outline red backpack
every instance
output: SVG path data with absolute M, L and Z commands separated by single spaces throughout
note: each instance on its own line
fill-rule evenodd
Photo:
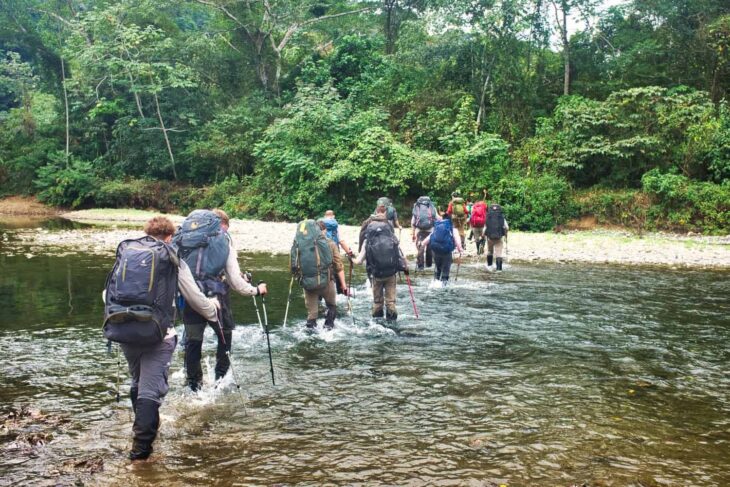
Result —
M 470 219 L 469 224 L 470 222 L 471 227 L 475 227 L 480 228 L 485 226 L 486 222 L 487 212 L 487 208 L 485 202 L 479 201 L 473 205 Z

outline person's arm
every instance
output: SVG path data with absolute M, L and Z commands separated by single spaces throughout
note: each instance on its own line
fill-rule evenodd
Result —
M 218 321 L 217 316 L 216 298 L 209 299 L 201 292 L 187 264 L 181 259 L 178 274 L 178 287 L 185 300 L 186 304 L 191 306 L 194 310 L 208 321 L 214 322 Z
M 358 243 L 358 251 L 359 253 L 362 249 L 365 238 L 366 229 L 370 222 L 369 218 L 362 223 L 359 236 Z
M 226 281 L 230 287 L 243 296 L 256 296 L 260 294 L 267 294 L 266 284 L 263 283 L 257 286 L 253 285 L 243 278 L 237 258 L 237 254 L 231 241 L 229 248 L 229 252 L 225 270 Z
M 435 221 L 440 221 L 443 219 L 439 213 L 436 207 L 432 204 L 433 213 Z
M 453 210 L 453 201 L 450 201 L 447 207 L 446 214 L 452 214 Z
M 507 236 L 509 229 L 509 227 L 506 219 L 504 219 L 504 225 L 503 225 L 505 233 L 505 236 Z
M 456 245 L 456 249 L 460 254 L 463 253 L 463 249 L 461 245 L 461 239 L 459 234 L 457 228 L 454 227 L 452 230 L 452 236 Z
M 432 235 L 432 233 L 421 242 L 421 246 L 426 250 L 430 242 L 430 239 Z
M 360 252 L 356 258 L 355 257 L 354 263 L 358 265 L 362 264 L 365 259 L 366 251 L 364 245 L 360 251 Z
M 340 237 L 339 244 L 340 246 L 345 252 L 348 256 L 353 257 L 354 254 L 352 250 L 346 242 L 341 238 Z
M 416 217 L 414 214 L 411 219 L 411 221 L 410 226 L 411 224 L 412 241 L 415 242 L 416 240 Z

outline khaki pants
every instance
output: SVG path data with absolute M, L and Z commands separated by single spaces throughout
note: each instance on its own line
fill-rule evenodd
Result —
M 336 307 L 336 290 L 334 281 L 330 281 L 327 286 L 321 289 L 309 290 L 305 290 L 304 293 L 305 304 L 307 311 L 307 320 L 316 320 L 318 316 L 319 306 L 319 301 L 320 297 L 324 300 L 327 307 L 328 308 Z
M 465 229 L 466 219 L 462 217 L 463 218 L 452 216 L 452 221 L 453 227 L 457 229 L 462 241 L 463 244 L 465 240 Z
M 384 278 L 372 278 L 373 305 L 372 314 L 373 317 L 382 317 L 383 313 L 384 302 L 387 310 L 386 315 L 386 319 L 393 319 L 397 318 L 396 299 L 396 274 L 392 276 Z
M 497 258 L 501 258 L 504 245 L 503 242 L 503 238 L 499 238 L 497 239 L 487 239 L 487 251 L 488 249 L 487 255 L 493 255 Z

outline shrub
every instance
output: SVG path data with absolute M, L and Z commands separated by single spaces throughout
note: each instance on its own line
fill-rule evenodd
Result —
M 37 194 L 41 201 L 55 206 L 68 206 L 75 208 L 93 201 L 94 191 L 98 184 L 98 180 L 93 167 L 91 163 L 71 157 L 66 165 L 64 153 L 60 151 L 50 156 L 51 162 L 37 170 L 35 185 L 41 191 Z
M 570 186 L 565 179 L 551 174 L 545 174 L 534 176 L 524 176 L 512 173 L 500 181 L 491 192 L 492 199 L 502 205 L 511 228 L 535 231 L 547 231 L 575 216 L 575 209 L 570 198 Z

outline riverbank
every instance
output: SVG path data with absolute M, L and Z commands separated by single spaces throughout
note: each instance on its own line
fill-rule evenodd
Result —
M 506 254 L 508 261 L 519 262 L 534 262 L 541 261 L 565 263 L 573 262 L 634 265 L 654 265 L 676 267 L 697 267 L 730 269 L 730 237 L 685 236 L 655 233 L 638 236 L 626 231 L 597 229 L 589 231 L 572 231 L 560 233 L 542 233 L 510 232 Z M 14 232 L 14 240 L 26 248 L 31 248 L 31 254 L 41 252 L 45 248 L 56 248 L 64 252 L 73 251 L 106 254 L 113 252 L 120 240 L 142 236 L 141 224 L 156 213 L 137 210 L 115 210 L 97 209 L 64 213 L 59 216 L 78 222 L 94 223 L 92 227 L 70 230 L 24 229 Z M 287 254 L 297 225 L 293 223 L 232 219 L 230 231 L 238 252 L 261 252 L 273 254 Z M 359 232 L 358 226 L 342 225 L 339 234 L 349 243 L 356 243 Z M 402 249 L 407 256 L 414 257 L 416 249 L 410 238 L 410 229 L 402 229 Z M 467 242 L 466 258 L 475 260 L 476 256 L 473 242 Z M 179 215 L 167 215 L 177 224 L 184 218 Z

